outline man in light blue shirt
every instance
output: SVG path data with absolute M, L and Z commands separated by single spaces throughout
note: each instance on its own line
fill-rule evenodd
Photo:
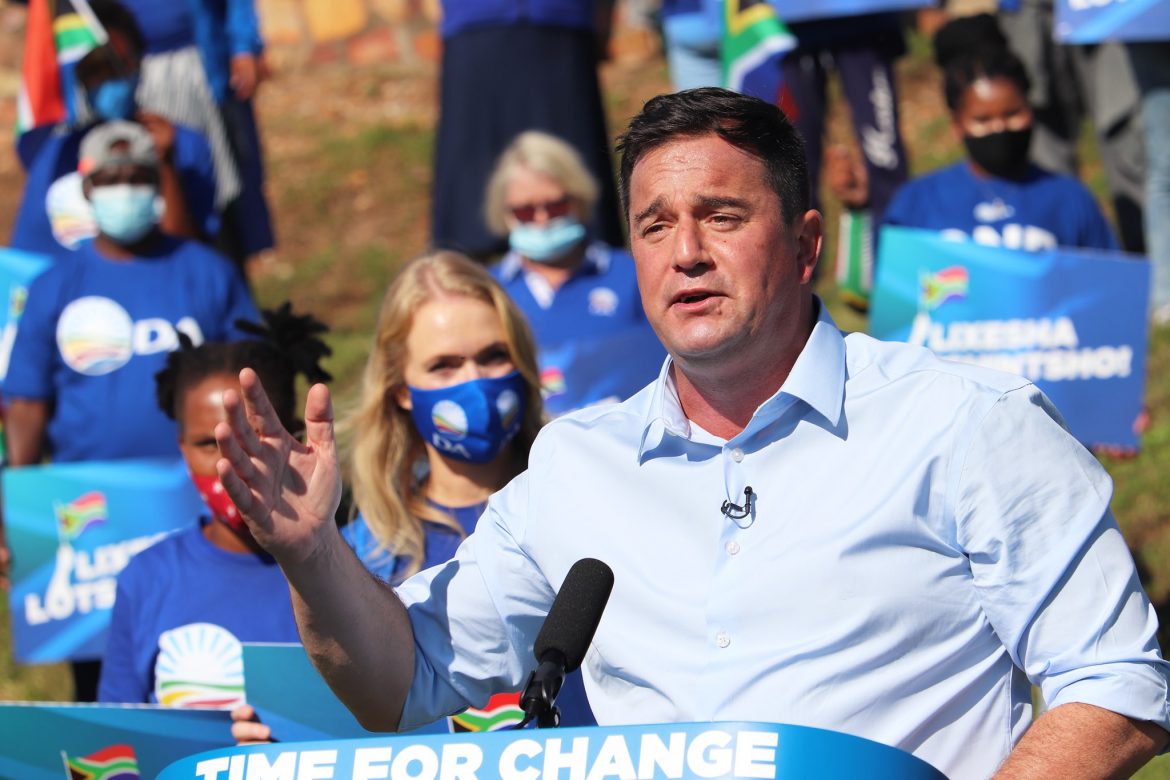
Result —
M 306 402 L 307 446 L 281 432 L 252 373 L 241 375 L 245 399 L 225 398 L 231 423 L 217 429 L 223 481 L 261 543 L 277 557 L 289 578 L 302 636 L 318 668 L 368 728 L 410 727 L 522 684 L 542 620 L 573 561 L 592 555 L 615 570 L 615 588 L 585 663 L 586 692 L 600 724 L 756 719 L 810 725 L 867 737 L 915 753 L 953 778 L 1107 776 L 1132 772 L 1170 740 L 1166 666 L 1155 642 L 1156 620 L 1109 510 L 1110 480 L 1067 431 L 1046 399 L 1024 379 L 939 360 L 925 350 L 840 333 L 810 290 L 820 245 L 821 216 L 809 208 L 801 140 L 775 107 L 720 90 L 706 88 L 650 100 L 623 138 L 622 182 L 644 310 L 670 355 L 657 381 L 625 403 L 573 413 L 550 424 L 535 443 L 529 469 L 491 500 L 487 513 L 450 563 L 421 573 L 393 594 L 371 582 L 331 525 L 339 488 L 328 393 L 316 386 Z M 1050 710 L 1032 726 L 1029 681 L 1040 686 Z M 726 500 L 746 511 L 723 511 Z

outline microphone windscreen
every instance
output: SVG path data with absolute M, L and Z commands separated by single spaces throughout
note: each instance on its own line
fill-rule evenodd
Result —
M 613 586 L 614 576 L 609 566 L 599 560 L 588 558 L 577 561 L 571 567 L 560 590 L 556 596 L 535 642 L 534 651 L 537 661 L 542 661 L 545 654 L 551 650 L 559 651 L 566 658 L 566 672 L 572 672 L 580 666 L 595 633 Z

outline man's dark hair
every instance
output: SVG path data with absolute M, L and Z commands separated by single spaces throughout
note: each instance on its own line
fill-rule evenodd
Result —
M 105 30 L 116 30 L 125 35 L 132 47 L 137 58 L 141 59 L 147 49 L 145 39 L 137 20 L 131 11 L 123 4 L 114 0 L 90 0 L 89 5 L 95 16 Z
M 637 162 L 646 154 L 674 139 L 714 134 L 730 144 L 760 159 L 767 171 L 767 182 L 779 198 L 783 217 L 791 222 L 810 208 L 809 183 L 804 143 L 797 130 L 778 107 L 767 102 L 719 88 L 704 87 L 655 97 L 646 103 L 641 112 L 632 119 L 625 133 L 619 138 L 617 149 L 622 155 L 620 174 L 620 193 L 624 209 L 628 213 L 631 174 Z
M 989 46 L 984 48 L 969 50 L 953 58 L 947 65 L 944 72 L 944 93 L 947 106 L 953 112 L 957 109 L 964 93 L 978 79 L 1004 79 L 1014 84 L 1027 99 L 1030 87 L 1030 83 L 1024 64 L 1006 47 Z

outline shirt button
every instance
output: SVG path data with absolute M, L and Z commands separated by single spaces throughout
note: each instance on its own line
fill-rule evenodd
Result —
M 730 555 L 734 556 L 739 552 L 741 548 L 739 543 L 735 541 L 730 541 L 725 545 L 726 552 Z
M 730 644 L 730 636 L 725 632 L 719 632 L 716 636 L 716 640 L 718 647 L 723 648 L 727 648 Z
M 739 448 L 735 448 L 730 451 L 731 458 L 737 463 L 742 462 L 744 455 L 743 450 Z

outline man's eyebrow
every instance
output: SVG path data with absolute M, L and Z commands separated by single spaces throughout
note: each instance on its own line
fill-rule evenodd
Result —
M 665 205 L 665 199 L 660 196 L 653 201 L 644 209 L 635 215 L 633 221 L 635 224 L 654 213 L 663 209 Z
M 733 208 L 744 209 L 749 206 L 748 201 L 730 196 L 700 196 L 695 199 L 702 206 L 709 209 Z

